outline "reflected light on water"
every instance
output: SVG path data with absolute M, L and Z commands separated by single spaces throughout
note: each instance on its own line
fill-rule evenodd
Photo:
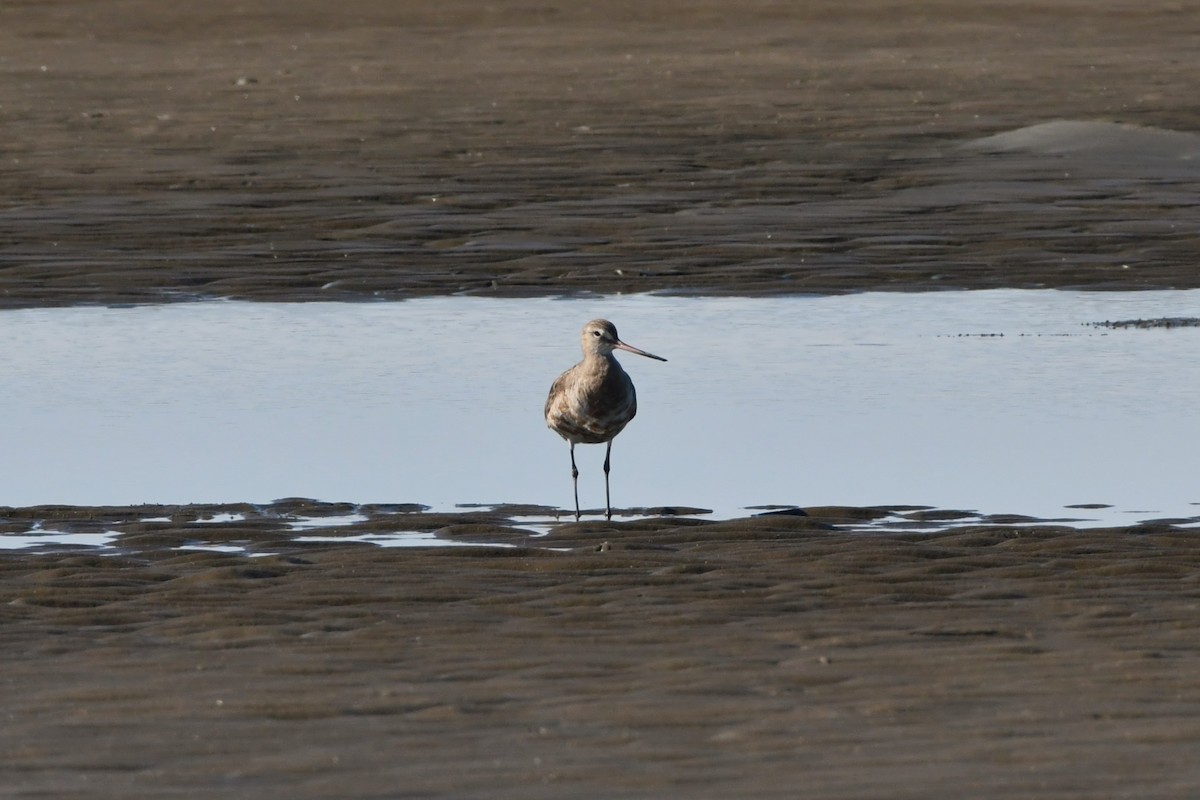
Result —
M 372 304 L 262 304 L 221 302 L 139 307 L 40 309 L 0 313 L 4 461 L 0 503 L 9 505 L 264 502 L 291 495 L 360 503 L 423 503 L 446 511 L 461 503 L 572 504 L 568 446 L 543 426 L 542 405 L 552 379 L 578 360 L 578 329 L 598 315 L 614 320 L 623 339 L 670 359 L 664 364 L 629 356 L 622 360 L 639 389 L 639 414 L 613 446 L 614 506 L 696 505 L 728 518 L 759 504 L 926 505 L 1053 517 L 1133 519 L 1200 514 L 1195 399 L 1200 382 L 1198 329 L 1109 331 L 1086 325 L 1099 320 L 1197 315 L 1200 292 L 1092 293 L 1000 290 L 996 291 L 755 299 L 640 296 L 566 300 L 443 298 Z M 604 507 L 603 446 L 577 448 L 582 506 Z M 1111 509 L 1064 509 L 1080 503 L 1111 504 Z

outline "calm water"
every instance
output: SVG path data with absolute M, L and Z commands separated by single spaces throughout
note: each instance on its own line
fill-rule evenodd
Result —
M 694 299 L 642 296 L 578 300 L 499 300 L 444 298 L 382 304 L 282 304 L 210 303 L 128 308 L 75 308 L 0 312 L 3 459 L 0 504 L 107 504 L 266 501 L 290 495 L 355 502 L 421 502 L 440 509 L 463 503 L 571 504 L 568 446 L 544 427 L 541 410 L 550 381 L 579 358 L 577 329 L 592 316 L 610 317 L 626 341 L 669 358 L 668 364 L 622 356 L 639 389 L 640 414 L 613 446 L 613 494 L 617 506 L 690 505 L 732 517 L 757 504 L 904 504 L 1119 521 L 1200 514 L 1200 428 L 1195 399 L 1200 391 L 1200 329 L 1099 331 L 1085 324 L 1099 320 L 1200 314 L 1200 292 L 1088 293 L 1007 290 L 929 294 L 868 294 L 830 298 Z M 603 505 L 602 447 L 578 447 L 581 504 Z M 1112 504 L 1106 511 L 1064 509 L 1079 502 Z

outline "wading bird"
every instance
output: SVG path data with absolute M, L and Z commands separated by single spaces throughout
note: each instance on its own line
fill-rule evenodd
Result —
M 557 378 L 551 387 L 544 410 L 547 426 L 565 439 L 570 445 L 576 521 L 580 518 L 578 494 L 578 471 L 574 458 L 575 444 L 607 444 L 604 466 L 606 490 L 606 519 L 612 516 L 609 488 L 610 461 L 612 441 L 635 415 L 637 408 L 634 385 L 613 354 L 615 348 L 665 362 L 665 358 L 646 352 L 620 341 L 614 324 L 602 318 L 588 322 L 582 329 L 581 338 L 583 360 Z

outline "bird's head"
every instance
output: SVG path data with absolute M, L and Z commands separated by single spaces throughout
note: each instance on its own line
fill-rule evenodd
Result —
M 586 323 L 581 333 L 581 344 L 583 352 L 587 356 L 608 357 L 615 348 L 657 360 L 666 361 L 666 359 L 626 344 L 619 339 L 615 325 L 608 320 L 596 319 Z

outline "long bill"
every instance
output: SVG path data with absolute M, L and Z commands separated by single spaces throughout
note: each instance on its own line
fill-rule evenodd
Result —
M 653 359 L 665 362 L 668 360 L 665 358 L 642 350 L 618 340 L 614 346 L 615 348 Z

